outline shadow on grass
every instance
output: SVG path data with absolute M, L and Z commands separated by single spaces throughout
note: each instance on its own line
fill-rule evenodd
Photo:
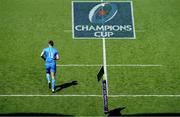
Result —
M 121 112 L 124 108 L 125 110 L 125 107 L 120 108 L 122 107 L 118 108 L 116 108 L 112 110 L 110 110 L 107 114 L 107 116 L 122 116 Z
M 0 116 L 69 116 L 73 117 L 73 115 L 60 114 L 48 113 L 7 113 L 3 114 L 0 114 Z
M 117 116 L 115 117 L 122 116 L 180 116 L 180 113 L 145 113 L 131 114 L 123 114 L 120 112 L 126 108 L 124 107 L 120 108 L 122 107 L 118 108 L 116 108 L 112 110 L 110 110 L 107 114 L 108 117 L 112 117 L 110 116 L 114 117 Z
M 57 92 L 66 88 L 70 87 L 74 85 L 77 85 L 79 83 L 76 81 L 70 81 L 72 82 L 61 84 L 63 85 L 57 85 L 56 88 L 56 92 Z

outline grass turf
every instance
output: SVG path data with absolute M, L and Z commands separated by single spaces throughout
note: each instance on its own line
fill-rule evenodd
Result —
M 52 94 L 47 88 L 47 84 L 45 78 L 44 64 L 40 57 L 41 50 L 47 46 L 47 41 L 52 38 L 55 42 L 55 46 L 60 51 L 61 59 L 57 64 L 102 64 L 102 40 L 73 40 L 71 33 L 64 30 L 71 30 L 71 0 L 0 0 L 0 49 L 0 95 L 7 94 Z M 108 67 L 108 72 L 109 94 L 179 94 L 180 87 L 179 84 L 180 55 L 178 52 L 180 44 L 179 39 L 179 16 L 178 14 L 180 10 L 179 6 L 180 0 L 133 0 L 134 8 L 135 23 L 137 36 L 136 40 L 106 40 L 107 58 L 107 64 L 162 64 L 162 67 Z M 0 97 L 0 113 L 49 113 L 69 115 L 104 115 L 102 109 L 102 98 L 98 97 L 12 97 Z M 140 97 L 136 98 L 128 97 L 121 97 L 117 98 L 109 98 L 109 103 L 110 109 L 121 107 L 127 107 L 122 111 L 122 115 L 144 113 L 180 113 L 179 109 L 180 105 L 178 97 Z M 70 83 L 77 80 L 77 84 L 70 86 L 59 91 L 55 94 L 101 94 L 101 84 L 96 81 L 96 77 L 99 67 L 57 67 L 57 85 L 61 85 L 64 83 Z

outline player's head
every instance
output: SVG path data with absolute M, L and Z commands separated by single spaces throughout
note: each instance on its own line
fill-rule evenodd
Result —
M 55 43 L 51 40 L 49 40 L 48 43 L 49 46 L 53 46 L 54 44 Z

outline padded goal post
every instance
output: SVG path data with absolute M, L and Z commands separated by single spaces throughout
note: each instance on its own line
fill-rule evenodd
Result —
M 108 113 L 108 102 L 107 89 L 107 81 L 104 76 L 104 66 L 102 66 L 97 75 L 98 83 L 102 78 L 102 91 L 103 99 L 104 113 Z

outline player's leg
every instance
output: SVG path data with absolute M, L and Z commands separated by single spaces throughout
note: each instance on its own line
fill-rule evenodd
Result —
M 51 72 L 52 82 L 52 92 L 56 91 L 55 90 L 56 81 L 55 78 L 55 73 L 53 72 Z
M 48 86 L 50 90 L 51 89 L 51 85 L 50 80 L 51 79 L 50 76 L 51 78 L 50 73 L 50 65 L 49 64 L 45 64 L 46 72 L 46 78 L 48 82 Z
M 51 67 L 50 71 L 51 71 L 52 85 L 52 92 L 55 92 L 55 88 L 56 82 L 55 78 L 56 70 L 56 64 L 52 64 Z

